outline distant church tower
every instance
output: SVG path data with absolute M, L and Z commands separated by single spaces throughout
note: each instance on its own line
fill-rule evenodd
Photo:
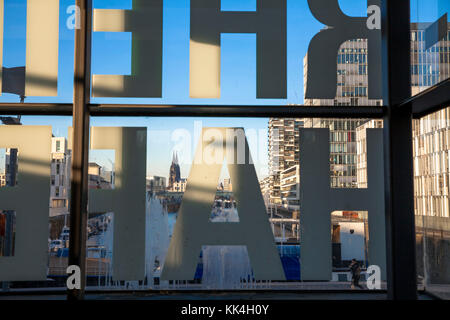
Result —
M 178 161 L 178 157 L 177 155 L 174 151 L 172 163 L 170 168 L 169 179 L 168 188 L 171 190 L 174 184 L 174 183 L 182 181 L 181 180 L 180 167 Z

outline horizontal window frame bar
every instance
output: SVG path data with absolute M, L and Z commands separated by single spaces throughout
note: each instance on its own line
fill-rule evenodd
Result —
M 430 114 L 446 108 L 450 106 L 450 78 L 449 78 L 434 86 L 410 98 L 398 106 L 400 108 L 412 108 L 413 118 L 415 119 L 419 119 Z
M 385 113 L 386 107 L 382 106 L 311 106 L 285 106 L 287 105 L 277 106 L 245 105 L 244 106 L 232 105 L 163 105 L 117 104 L 89 104 L 91 116 L 100 117 L 135 117 L 139 116 L 152 117 L 217 117 L 268 118 L 272 117 L 281 118 L 364 118 L 381 119 Z M 44 104 L 46 103 L 0 103 L 0 115 L 37 115 L 60 116 L 72 116 L 72 104 L 62 103 Z
M 73 111 L 73 104 L 61 103 L 0 103 L 0 116 L 17 115 L 42 115 L 57 116 L 72 115 Z
M 305 294 L 341 293 L 351 295 L 363 293 L 368 295 L 375 294 L 387 294 L 387 289 L 376 289 L 372 290 L 368 289 L 357 290 L 345 289 L 314 289 L 310 290 L 304 289 L 257 289 L 253 290 L 249 289 L 215 289 L 207 290 L 203 289 L 197 290 L 181 289 L 163 290 L 157 289 L 127 290 L 120 289 L 114 290 L 91 289 L 87 286 L 85 293 L 87 295 L 113 295 L 124 294 L 129 296 L 133 296 L 137 293 L 144 293 L 162 296 L 185 295 L 191 293 L 202 295 L 207 294 L 221 294 L 225 293 L 238 294 L 262 294 L 267 293 L 280 294 L 284 293 Z M 24 289 L 16 290 L 13 289 L 7 292 L 0 292 L 0 296 L 52 296 L 52 295 L 61 296 L 66 293 L 67 289 L 62 287 L 46 290 L 41 290 L 37 289 L 33 290 Z M 418 290 L 419 293 L 428 294 L 425 290 Z
M 387 106 L 306 106 L 302 105 L 294 106 L 281 105 L 277 106 L 253 105 L 158 105 L 136 104 L 90 104 L 91 116 L 122 116 L 126 117 L 133 116 L 176 117 L 278 117 L 293 118 L 297 117 L 324 118 L 383 118 Z M 395 107 L 401 108 L 412 107 L 413 119 L 419 119 L 425 116 L 450 106 L 450 78 L 412 97 Z M 0 103 L 0 115 L 27 115 L 72 116 L 74 106 L 70 103 Z

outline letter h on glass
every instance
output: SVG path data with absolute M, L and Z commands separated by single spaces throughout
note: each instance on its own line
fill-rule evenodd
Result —
M 330 181 L 330 154 L 329 129 L 300 129 L 300 215 L 301 237 L 301 280 L 331 280 L 332 274 L 331 212 L 341 210 L 368 211 L 369 238 L 368 243 L 369 251 L 368 256 L 369 264 L 374 264 L 381 267 L 382 279 L 385 279 L 386 271 L 384 201 L 383 154 L 382 129 L 367 129 L 367 166 L 368 188 L 362 189 L 347 189 L 331 188 Z

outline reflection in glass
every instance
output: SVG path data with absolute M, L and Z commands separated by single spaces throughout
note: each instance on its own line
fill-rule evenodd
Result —
M 417 270 L 421 285 L 431 292 L 445 298 L 450 298 L 450 247 L 449 180 L 450 168 L 449 161 L 450 139 L 450 109 L 446 108 L 418 120 L 413 121 L 414 188 L 415 193 L 416 241 Z
M 415 95 L 449 78 L 450 76 L 450 23 L 448 22 L 450 6 L 448 1 L 436 0 L 420 0 L 411 2 L 411 65 L 412 95 Z

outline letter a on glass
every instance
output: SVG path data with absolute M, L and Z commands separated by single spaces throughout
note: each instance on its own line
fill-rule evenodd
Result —
M 243 132 L 243 128 L 204 128 L 197 149 L 188 180 L 187 186 L 179 212 L 173 235 L 162 273 L 162 280 L 193 280 L 202 246 L 208 245 L 233 246 L 247 246 L 249 258 L 254 275 L 257 280 L 285 280 L 284 274 L 279 255 L 277 251 L 254 167 L 245 135 L 236 134 L 236 130 Z M 239 214 L 239 222 L 214 223 L 209 220 L 214 201 L 224 159 L 225 159 L 233 186 L 233 191 Z

